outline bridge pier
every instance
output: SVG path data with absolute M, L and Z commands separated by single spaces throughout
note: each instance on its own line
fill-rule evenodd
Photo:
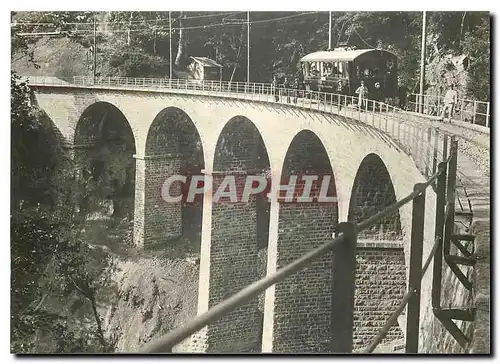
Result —
M 281 185 L 293 187 L 294 199 L 288 201 L 282 192 L 278 198 L 277 206 L 273 208 L 272 221 L 277 223 L 277 239 L 270 241 L 268 262 L 269 272 L 282 268 L 318 246 L 331 239 L 338 222 L 338 213 L 337 202 L 319 201 L 320 189 L 325 177 L 329 177 L 327 197 L 336 197 L 334 178 L 329 159 L 320 140 L 311 131 L 302 131 L 293 140 L 286 156 L 281 178 Z M 327 253 L 303 270 L 280 282 L 266 293 L 264 324 L 263 351 L 281 353 L 330 352 L 331 336 L 332 272 L 333 268 L 332 253 Z M 299 202 L 297 198 L 301 196 L 304 188 L 303 175 L 317 176 L 317 183 L 313 184 L 309 196 L 313 196 L 310 202 Z M 297 176 L 297 182 L 293 181 L 293 176 Z
M 205 195 L 205 203 L 210 202 L 210 208 L 204 211 L 200 271 L 200 291 L 198 303 L 198 314 L 202 313 L 265 275 L 266 254 L 262 252 L 267 251 L 267 243 L 269 224 L 267 202 L 257 201 L 263 196 L 249 195 L 247 199 L 242 196 L 247 176 L 262 175 L 263 170 L 269 167 L 269 159 L 260 134 L 252 122 L 245 118 L 235 117 L 226 125 L 217 143 L 212 171 L 212 189 L 209 196 Z M 196 336 L 193 349 L 206 352 L 229 353 L 260 352 L 262 344 L 262 325 L 263 309 L 259 305 L 259 298 L 254 299 L 210 325 Z M 211 214 L 210 219 L 205 219 L 205 214 L 210 210 Z M 259 249 L 264 257 L 261 263 L 259 257 Z M 207 231 L 209 222 L 211 227 L 209 235 Z M 231 196 L 230 191 L 236 192 Z
M 182 234 L 182 201 L 176 202 L 167 202 L 162 195 L 162 188 L 167 178 L 180 173 L 181 156 L 174 153 L 157 155 L 139 157 L 135 155 L 136 161 L 136 186 L 135 205 L 134 228 L 134 245 L 146 248 L 160 244 L 179 238 Z M 181 194 L 181 184 L 178 182 L 171 184 L 169 191 L 170 195 L 174 197 Z

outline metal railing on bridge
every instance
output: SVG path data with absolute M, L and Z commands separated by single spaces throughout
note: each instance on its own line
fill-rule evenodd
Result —
M 51 77 L 28 76 L 29 84 L 35 86 L 53 86 L 69 88 L 82 88 L 143 90 L 153 92 L 182 93 L 225 98 L 239 99 L 291 106 L 301 109 L 312 110 L 323 113 L 332 114 L 357 120 L 366 123 L 390 136 L 392 143 L 396 142 L 397 146 L 412 157 L 420 171 L 427 177 L 435 167 L 430 164 L 431 157 L 439 152 L 438 142 L 449 137 L 446 133 L 439 132 L 434 128 L 429 128 L 419 124 L 414 115 L 391 105 L 378 101 L 366 99 L 358 105 L 358 98 L 354 96 L 276 87 L 270 84 L 201 80 L 113 77 L 99 77 L 77 76 L 70 78 L 62 79 Z
M 393 213 L 406 204 L 412 202 L 412 218 L 408 291 L 402 298 L 397 308 L 364 351 L 369 354 L 380 344 L 401 313 L 407 307 L 406 343 L 405 347 L 406 353 L 418 353 L 420 318 L 421 280 L 434 259 L 432 294 L 432 304 L 435 315 L 441 320 L 445 310 L 440 307 L 443 248 L 452 231 L 455 202 L 455 191 L 457 152 L 457 142 L 452 140 L 449 157 L 438 165 L 437 171 L 425 182 L 415 184 L 413 192 L 397 202 L 360 223 L 348 222 L 339 224 L 337 236 L 331 241 L 325 243 L 275 272 L 248 286 L 189 322 L 185 326 L 173 330 L 169 333 L 147 344 L 141 349 L 141 353 L 170 353 L 175 345 L 190 337 L 204 327 L 213 323 L 231 311 L 245 304 L 273 285 L 279 283 L 310 264 L 316 259 L 333 250 L 335 273 L 332 285 L 335 289 L 337 300 L 332 307 L 332 313 L 336 310 L 342 310 L 341 319 L 332 323 L 331 353 L 351 353 L 353 348 L 353 322 L 356 262 L 355 258 L 358 233 L 372 226 L 385 217 Z M 424 220 L 425 216 L 425 201 L 427 188 L 433 185 L 437 193 L 435 227 L 435 241 L 423 265 Z M 447 321 L 448 328 L 454 337 L 460 337 L 459 329 L 451 327 Z
M 452 118 L 458 120 L 490 128 L 490 102 L 485 102 L 467 99 L 463 99 L 459 99 L 457 103 L 454 107 Z M 420 113 L 419 106 L 423 105 L 422 113 L 426 115 L 436 116 L 441 117 L 445 105 L 443 96 L 432 95 L 410 94 L 408 101 L 409 109 L 417 113 Z
M 277 96 L 275 101 L 279 102 L 283 97 L 287 100 L 306 97 L 311 100 L 325 100 L 328 94 L 339 105 L 341 99 L 345 105 L 356 105 L 357 96 L 348 96 L 321 92 L 289 89 L 274 86 L 267 83 L 258 83 L 200 80 L 150 78 L 104 77 L 78 76 L 66 78 L 61 78 L 41 76 L 28 76 L 32 84 L 58 86 L 81 86 L 141 88 L 146 88 L 200 91 L 230 93 L 240 93 L 252 95 L 270 95 Z M 490 103 L 474 100 L 460 99 L 454 109 L 454 114 L 459 116 L 459 120 L 486 127 L 490 127 Z M 411 111 L 433 116 L 440 116 L 444 107 L 443 96 L 410 94 L 407 103 Z M 391 111 L 405 112 L 399 108 L 380 102 L 369 100 L 365 108 L 370 104 L 370 111 Z M 261 101 L 267 101 L 265 97 L 256 97 L 249 98 Z M 302 107 L 314 108 L 311 103 Z M 423 111 L 419 106 L 423 104 Z

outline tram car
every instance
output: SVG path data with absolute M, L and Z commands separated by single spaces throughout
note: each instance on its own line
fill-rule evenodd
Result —
M 303 82 L 306 90 L 309 90 L 332 93 L 337 93 L 338 80 L 342 80 L 347 89 L 347 94 L 355 96 L 355 90 L 360 86 L 360 82 L 363 80 L 370 93 L 373 89 L 376 82 L 380 83 L 383 94 L 385 98 L 396 98 L 398 88 L 397 71 L 397 57 L 392 53 L 384 50 L 374 49 L 364 49 L 336 48 L 332 51 L 320 51 L 308 54 L 300 60 L 300 66 L 303 77 Z

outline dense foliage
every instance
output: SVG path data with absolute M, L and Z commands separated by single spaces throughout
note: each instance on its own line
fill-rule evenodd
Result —
M 74 215 L 76 179 L 72 178 L 70 160 L 64 150 L 61 139 L 46 116 L 32 104 L 29 87 L 13 72 L 11 78 L 11 124 L 12 136 L 11 159 L 11 263 L 12 276 L 11 285 L 11 350 L 18 353 L 45 352 L 95 352 L 108 351 L 110 347 L 102 334 L 101 321 L 97 308 L 109 283 L 109 275 L 113 266 L 110 256 L 92 247 L 79 237 L 82 221 Z
M 145 76 L 168 77 L 170 45 L 175 69 L 181 69 L 189 56 L 205 56 L 215 59 L 225 67 L 225 79 L 245 80 L 247 64 L 247 39 L 246 12 L 171 12 L 172 39 L 170 39 L 168 12 L 109 12 L 95 14 L 98 24 L 97 40 L 98 46 L 98 73 L 104 76 Z M 250 17 L 250 80 L 257 82 L 269 82 L 273 75 L 296 74 L 298 60 L 307 53 L 328 48 L 328 12 L 251 12 Z M 361 48 L 382 48 L 393 52 L 398 56 L 401 81 L 410 91 L 418 91 L 422 18 L 422 12 L 332 12 L 332 47 L 344 44 Z M 490 15 L 484 12 L 427 12 L 427 64 L 432 64 L 435 58 L 441 58 L 447 55 L 465 54 L 470 57 L 470 84 L 467 89 L 468 95 L 483 100 L 489 96 Z M 39 13 L 18 13 L 19 22 L 43 20 L 54 23 L 50 29 L 55 28 L 74 31 L 67 33 L 79 39 L 82 44 L 92 44 L 93 25 L 90 13 L 54 13 L 50 15 Z M 26 29 L 27 25 L 19 25 L 20 29 Z

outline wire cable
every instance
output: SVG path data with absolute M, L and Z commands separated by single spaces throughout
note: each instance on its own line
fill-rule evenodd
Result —
M 300 16 L 313 14 L 320 13 L 317 11 L 315 12 L 311 12 L 296 14 L 291 15 L 278 18 L 259 20 L 255 21 L 251 21 L 250 24 L 257 24 L 276 21 L 283 20 Z M 243 20 L 238 23 L 229 23 L 225 22 L 216 24 L 210 24 L 188 27 L 182 27 L 182 29 L 191 29 L 204 28 L 209 26 L 224 25 L 245 25 L 248 23 Z M 148 20 L 127 21 L 111 22 L 101 22 L 101 24 L 128 24 L 131 22 L 135 22 L 142 23 L 151 21 L 151 22 L 167 20 L 169 19 L 150 19 Z M 11 23 L 11 26 L 28 25 L 49 25 L 55 26 L 59 25 L 52 22 L 42 23 L 25 23 L 18 22 L 14 23 Z M 91 22 L 81 22 L 79 23 L 65 23 L 62 25 L 79 25 L 90 26 L 94 24 Z M 237 12 L 233 13 L 222 13 L 214 15 L 209 15 L 212 17 L 217 15 L 219 16 L 223 14 L 228 15 L 226 16 L 237 14 L 242 12 Z M 203 17 L 201 16 L 199 17 L 188 17 L 182 18 L 182 20 L 191 19 L 195 19 Z M 172 30 L 177 30 L 181 29 L 180 27 L 178 28 L 172 28 Z
M 362 41 L 368 46 L 373 49 L 377 49 L 377 47 L 374 47 L 365 41 L 357 31 L 354 27 L 353 30 L 358 36 L 361 40 Z
M 146 19 L 140 20 L 118 21 L 113 21 L 112 24 L 123 24 L 151 22 L 164 21 L 169 21 L 169 18 L 160 18 L 158 19 Z M 193 19 L 197 19 L 213 17 L 224 15 L 230 16 L 244 12 L 228 12 L 213 14 L 196 16 L 188 17 L 183 17 L 182 20 Z M 11 26 L 22 25 L 49 25 L 56 26 L 57 24 L 53 22 L 19 22 L 15 21 L 14 23 L 11 23 Z M 93 22 L 64 22 L 63 25 L 93 25 Z

